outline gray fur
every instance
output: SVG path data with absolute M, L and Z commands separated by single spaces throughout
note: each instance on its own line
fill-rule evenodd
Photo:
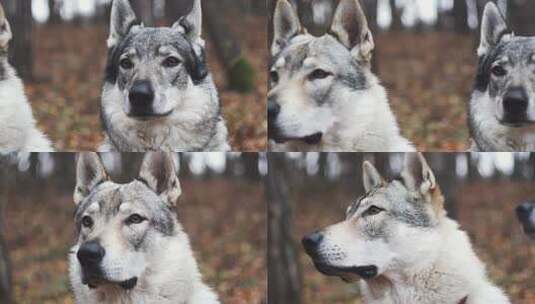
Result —
M 215 294 L 203 283 L 186 234 L 178 220 L 174 207 L 181 192 L 175 169 L 172 155 L 161 153 L 149 153 L 145 155 L 138 178 L 127 184 L 118 184 L 110 180 L 98 155 L 94 153 L 79 154 L 77 162 L 77 181 L 74 196 L 76 205 L 75 222 L 78 233 L 77 243 L 70 251 L 70 277 L 77 303 L 91 304 L 95 303 L 154 303 L 215 304 L 219 303 Z M 95 243 L 104 248 L 105 254 L 97 270 L 85 268 L 78 257 L 79 251 L 84 244 Z M 121 283 L 137 278 L 137 284 L 127 291 Z M 142 221 L 138 223 L 128 222 L 133 215 L 141 215 Z M 92 220 L 92 227 L 82 224 L 88 218 Z
M 148 28 L 139 23 L 127 0 L 113 0 L 110 36 L 108 40 L 109 50 L 105 81 L 103 87 L 101 113 L 101 118 L 107 138 L 100 150 L 115 150 L 129 152 L 155 150 L 178 151 L 225 151 L 230 150 L 227 140 L 228 132 L 223 119 L 216 87 L 207 69 L 205 56 L 204 43 L 200 36 L 202 14 L 199 0 L 195 1 L 194 10 L 188 15 L 180 19 L 172 27 Z M 154 92 L 154 99 L 150 106 L 141 114 L 135 109 L 129 96 L 140 82 L 148 83 Z M 178 65 L 168 66 L 168 60 L 178 61 Z M 132 63 L 130 68 L 120 64 L 125 61 Z
M 470 134 L 474 141 L 472 150 L 485 151 L 532 151 L 535 147 L 535 37 L 518 37 L 514 35 L 493 3 L 489 2 L 486 7 L 482 23 L 481 42 L 478 50 L 479 60 L 478 69 L 474 89 L 468 106 Z M 505 102 L 508 92 L 517 89 L 523 91 L 528 103 L 523 114 L 511 119 L 505 107 Z M 498 76 L 492 71 L 499 68 L 503 69 L 505 75 Z

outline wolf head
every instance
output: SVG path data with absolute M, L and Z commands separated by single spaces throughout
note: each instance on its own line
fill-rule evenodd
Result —
M 272 61 L 270 72 L 270 90 L 268 94 L 268 112 L 269 136 L 279 143 L 288 140 L 302 140 L 311 144 L 319 143 L 324 133 L 335 123 L 336 117 L 342 114 L 348 108 L 341 105 L 347 100 L 357 104 L 364 96 L 355 96 L 355 92 L 363 94 L 376 80 L 371 73 L 370 64 L 374 43 L 366 18 L 358 0 L 341 0 L 334 15 L 331 27 L 327 34 L 317 38 L 308 34 L 300 23 L 297 12 L 287 0 L 279 0 L 275 9 L 273 20 L 274 26 L 274 36 L 271 48 Z
M 204 42 L 201 38 L 202 20 L 201 0 L 195 0 L 192 10 L 189 15 L 181 18 L 170 27 L 154 28 L 146 28 L 139 22 L 128 0 L 114 0 L 112 6 L 110 32 L 107 44 L 109 49 L 106 76 L 106 82 L 109 87 L 104 90 L 104 94 L 112 94 L 120 100 L 123 111 L 131 118 L 142 119 L 165 117 L 171 115 L 174 110 L 180 111 L 185 98 L 192 87 L 196 86 L 203 82 L 208 74 L 206 67 L 204 48 Z
M 154 255 L 155 247 L 165 251 L 164 244 L 169 237 L 182 233 L 173 208 L 182 191 L 175 172 L 173 159 L 171 154 L 153 152 L 145 155 L 138 178 L 127 184 L 117 184 L 110 180 L 97 153 L 88 153 L 80 154 L 77 163 L 77 178 L 74 199 L 76 205 L 75 222 L 79 236 L 77 244 L 72 251 L 72 262 L 79 271 L 74 275 L 81 275 L 76 280 L 92 288 L 107 285 L 119 286 L 125 289 L 133 289 L 148 266 L 149 255 Z
M 475 90 L 489 95 L 487 108 L 493 113 L 496 120 L 501 124 L 513 127 L 519 127 L 535 123 L 535 37 L 516 37 L 509 28 L 504 18 L 494 3 L 488 2 L 484 11 L 481 24 L 481 40 L 478 50 L 479 62 Z
M 407 153 L 405 160 L 405 166 L 399 179 L 387 181 L 383 178 L 373 165 L 368 162 L 363 163 L 363 181 L 366 194 L 348 207 L 345 220 L 304 237 L 303 244 L 318 270 L 326 275 L 337 276 L 350 283 L 360 278 L 369 280 L 398 271 L 403 267 L 412 266 L 433 258 L 438 237 L 436 230 L 432 228 L 437 226 L 445 216 L 443 205 L 443 198 L 432 171 L 421 154 Z
M 522 225 L 525 232 L 528 235 L 533 239 L 535 239 L 535 201 L 529 201 L 531 202 L 526 202 L 518 206 L 516 210 L 517 216 Z
M 9 42 L 12 38 L 12 34 L 9 22 L 7 21 L 4 10 L 0 2 L 0 50 L 4 50 L 3 51 L 7 50 L 8 44 Z

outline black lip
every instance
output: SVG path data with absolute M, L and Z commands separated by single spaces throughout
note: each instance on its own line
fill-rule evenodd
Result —
M 171 115 L 174 111 L 174 109 L 171 110 L 165 113 L 160 114 L 152 113 L 136 113 L 135 111 L 130 113 L 127 113 L 127 116 L 134 119 L 139 120 L 145 121 L 155 119 L 165 118 Z
M 134 277 L 128 280 L 117 282 L 106 280 L 99 276 L 90 276 L 84 275 L 82 279 L 82 284 L 86 285 L 91 289 L 95 289 L 102 285 L 117 285 L 126 290 L 130 290 L 134 288 L 137 285 L 138 279 L 137 277 Z
M 347 281 L 347 275 L 356 275 L 361 278 L 365 280 L 369 280 L 375 278 L 378 273 L 378 268 L 374 265 L 357 266 L 345 267 L 332 266 L 324 263 L 315 261 L 314 264 L 317 270 L 323 274 L 329 276 L 337 276 L 342 278 Z
M 126 290 L 130 290 L 134 288 L 137 284 L 138 279 L 136 278 L 138 277 L 134 277 L 134 278 L 118 283 L 119 286 Z
M 515 128 L 529 127 L 530 126 L 535 125 L 535 121 L 527 120 L 528 119 L 524 120 L 502 119 L 498 121 L 501 123 L 499 124 L 501 124 L 508 127 Z
M 318 144 L 320 143 L 323 136 L 322 132 L 315 133 L 311 135 L 303 137 L 290 137 L 281 135 L 280 131 L 277 130 L 273 128 L 268 130 L 268 137 L 273 140 L 277 143 L 282 144 L 289 141 L 295 141 L 293 140 L 305 142 L 306 144 L 313 145 Z

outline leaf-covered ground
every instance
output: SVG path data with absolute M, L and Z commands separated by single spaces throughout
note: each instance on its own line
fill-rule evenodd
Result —
M 266 223 L 265 206 L 261 184 L 242 181 L 227 181 L 220 179 L 213 179 L 209 181 L 196 181 L 182 179 L 183 194 L 178 208 L 179 218 L 189 236 L 206 283 L 213 287 L 219 295 L 223 303 L 236 304 L 255 304 L 266 303 L 267 276 L 265 263 L 266 237 L 265 229 Z M 71 192 L 55 190 L 54 186 L 40 183 L 44 186 L 32 193 L 17 193 L 13 189 L 9 194 L 9 204 L 5 211 L 5 224 L 8 244 L 12 262 L 16 299 L 19 304 L 48 303 L 74 303 L 69 284 L 67 257 L 69 249 L 75 242 L 75 230 L 72 217 L 74 207 Z
M 491 280 L 504 289 L 514 304 L 528 304 L 535 303 L 535 258 L 535 247 L 522 232 L 513 210 L 518 203 L 535 197 L 534 183 L 480 182 L 459 187 L 458 207 L 460 227 L 468 232 L 478 256 L 486 263 Z M 347 205 L 357 197 L 345 188 L 334 185 L 312 187 L 301 195 L 295 193 L 290 197 L 294 205 L 296 226 L 294 233 L 296 240 L 301 239 L 303 235 L 339 221 L 343 219 Z M 304 302 L 308 304 L 321 303 L 353 304 L 362 303 L 356 284 L 347 284 L 336 278 L 323 276 L 313 267 L 309 257 L 300 249 L 304 281 Z
M 48 134 L 55 144 L 56 150 L 95 150 L 103 139 L 99 117 L 101 87 L 106 56 L 105 42 L 107 37 L 106 26 L 94 25 L 81 26 L 66 24 L 40 26 L 35 28 L 34 36 L 35 78 L 32 82 L 26 82 L 26 89 L 40 127 Z M 255 91 L 245 94 L 226 89 L 225 74 L 212 42 L 209 38 L 207 44 L 209 65 L 219 91 L 224 114 L 229 130 L 231 147 L 237 151 L 253 151 L 266 150 L 267 123 L 265 115 L 266 77 L 266 22 L 264 17 L 245 15 L 239 18 L 240 26 L 231 24 L 235 34 L 241 41 L 243 53 L 252 65 L 256 73 Z
M 388 91 L 391 104 L 399 122 L 402 134 L 411 140 L 417 146 L 418 150 L 429 151 L 462 151 L 468 149 L 468 128 L 466 122 L 466 104 L 469 98 L 475 76 L 477 59 L 476 54 L 476 39 L 470 35 L 460 35 L 448 32 L 425 32 L 421 33 L 407 32 L 389 32 L 378 35 L 377 42 L 377 49 L 379 76 Z

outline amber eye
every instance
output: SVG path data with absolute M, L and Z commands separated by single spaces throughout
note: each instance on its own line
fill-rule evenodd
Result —
M 371 206 L 364 212 L 363 216 L 371 216 L 376 215 L 385 210 L 376 206 Z
M 308 78 L 311 80 L 320 79 L 324 79 L 331 75 L 333 75 L 332 74 L 328 72 L 321 69 L 316 69 L 310 74 Z
M 173 56 L 169 57 L 168 57 L 164 60 L 163 65 L 164 66 L 168 68 L 172 68 L 178 66 L 180 64 L 180 60 L 176 57 L 171 57 Z
M 128 58 L 125 58 L 120 61 L 120 65 L 123 69 L 128 70 L 128 69 L 132 69 L 134 65 L 132 61 Z
M 279 79 L 279 75 L 278 72 L 273 70 L 273 71 L 270 72 L 270 76 L 271 82 L 275 84 L 278 83 Z
M 492 74 L 496 76 L 497 77 L 502 77 L 506 75 L 507 73 L 507 72 L 502 66 L 496 65 L 498 66 L 494 66 L 491 70 Z
M 135 224 L 139 224 L 146 220 L 145 219 L 145 218 L 138 214 L 133 214 L 127 218 L 126 222 L 128 225 Z
M 94 224 L 94 223 L 91 217 L 89 216 L 84 216 L 82 219 L 82 226 L 86 228 L 92 228 Z

